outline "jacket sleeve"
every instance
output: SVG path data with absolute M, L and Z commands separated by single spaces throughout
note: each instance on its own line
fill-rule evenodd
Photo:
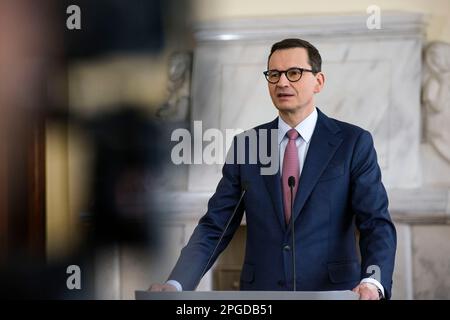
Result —
M 388 199 L 386 191 L 381 180 L 381 172 L 377 160 L 377 156 L 375 151 L 372 137 L 368 131 L 362 131 L 357 140 L 351 166 L 351 201 L 352 209 L 355 214 L 355 222 L 360 234 L 360 238 L 359 242 L 361 254 L 361 278 L 373 277 L 381 283 L 385 290 L 385 296 L 388 300 L 391 295 L 393 268 L 394 269 L 396 246 L 396 231 L 389 214 L 388 207 Z
M 209 270 L 219 255 L 226 247 L 231 240 L 242 219 L 244 210 L 242 204 L 238 209 L 235 216 L 231 222 L 220 243 L 219 239 L 238 202 L 241 195 L 241 183 L 240 179 L 239 166 L 235 161 L 229 161 L 229 156 L 227 161 L 224 165 L 222 171 L 222 177 L 214 194 L 209 201 L 207 213 L 201 218 L 188 243 L 182 250 L 177 262 L 169 277 L 169 279 L 178 281 L 182 286 L 183 290 L 195 290 L 203 275 L 203 271 Z M 231 150 L 235 150 L 236 144 L 234 140 Z M 214 249 L 219 242 L 218 249 L 213 253 Z M 209 263 L 207 263 L 211 256 L 212 257 Z

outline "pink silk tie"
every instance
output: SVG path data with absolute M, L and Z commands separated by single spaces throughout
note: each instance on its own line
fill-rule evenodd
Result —
M 298 188 L 299 172 L 299 163 L 298 152 L 296 144 L 296 140 L 299 136 L 299 133 L 294 129 L 290 129 L 287 133 L 289 140 L 285 150 L 283 162 L 282 177 L 282 186 L 283 198 L 284 210 L 286 222 L 288 224 L 290 220 L 291 216 L 291 195 L 290 188 L 288 184 L 288 180 L 291 175 L 295 178 L 295 185 L 293 189 L 293 196 L 294 200 Z

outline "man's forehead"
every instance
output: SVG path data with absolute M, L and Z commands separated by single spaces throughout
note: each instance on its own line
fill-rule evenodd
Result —
M 295 63 L 299 64 L 300 63 L 305 64 L 303 63 L 308 63 L 308 57 L 307 50 L 304 48 L 291 48 L 287 49 L 282 49 L 274 51 L 269 61 L 269 65 L 276 64 L 284 64 Z

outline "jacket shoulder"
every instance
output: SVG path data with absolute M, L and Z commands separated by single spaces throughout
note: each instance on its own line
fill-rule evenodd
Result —
M 361 127 L 354 124 L 339 120 L 332 118 L 328 118 L 328 119 L 334 126 L 338 128 L 341 133 L 345 136 L 350 137 L 357 137 L 364 134 L 365 135 L 370 135 L 369 131 Z

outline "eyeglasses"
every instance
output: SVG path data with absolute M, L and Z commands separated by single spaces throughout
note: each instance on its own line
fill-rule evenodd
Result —
M 263 72 L 268 82 L 274 84 L 278 83 L 280 79 L 282 74 L 285 73 L 287 79 L 291 82 L 295 82 L 300 80 L 302 76 L 303 72 L 309 72 L 314 73 L 314 71 L 313 70 L 301 68 L 294 67 L 283 71 L 277 70 L 268 70 Z

